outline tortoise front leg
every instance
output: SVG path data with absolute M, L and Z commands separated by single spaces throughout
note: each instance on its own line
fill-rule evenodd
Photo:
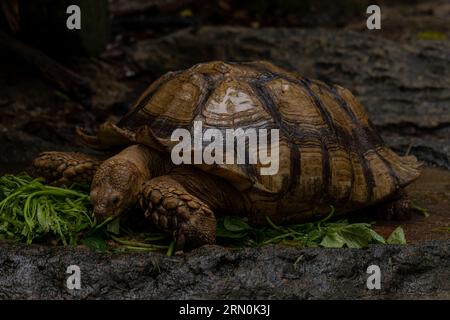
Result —
M 216 239 L 216 220 L 214 212 L 227 212 L 227 214 L 241 214 L 244 210 L 244 201 L 240 194 L 229 184 L 218 177 L 211 176 L 202 172 L 193 170 L 192 172 L 179 172 L 154 178 L 144 184 L 139 197 L 139 203 L 145 212 L 145 216 L 150 219 L 155 225 L 175 238 L 176 242 L 176 247 L 180 250 L 184 248 L 191 249 L 206 244 L 214 244 Z
M 213 212 L 209 206 L 201 200 L 187 191 L 176 179 L 169 175 L 155 178 L 146 183 L 140 195 L 140 203 L 145 212 L 145 217 L 150 219 L 160 229 L 170 234 L 175 238 L 177 249 L 182 250 L 185 246 L 191 248 L 200 246 L 206 244 L 214 244 L 216 232 L 216 219 Z
M 44 177 L 46 181 L 56 185 L 67 185 L 74 182 L 85 183 L 91 183 L 96 170 L 103 160 L 99 157 L 73 152 L 43 152 L 32 162 L 32 167 L 33 175 Z

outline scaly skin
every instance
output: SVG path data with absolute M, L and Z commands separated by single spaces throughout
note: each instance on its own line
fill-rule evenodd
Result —
M 140 145 L 132 145 L 114 156 L 104 161 L 99 167 L 93 178 L 90 196 L 94 209 L 95 214 L 100 218 L 104 218 L 122 213 L 127 209 L 134 206 L 137 202 L 137 197 L 142 185 L 152 177 L 152 159 L 154 158 L 150 149 Z
M 221 178 L 212 176 L 194 168 L 186 167 L 173 167 L 168 159 L 157 151 L 142 145 L 132 145 L 116 155 L 103 162 L 98 169 L 94 177 L 91 188 L 91 199 L 96 215 L 102 218 L 119 214 L 139 203 L 145 214 L 156 226 L 176 238 L 177 249 L 191 248 L 206 244 L 211 244 L 215 242 L 216 227 L 216 220 L 213 212 L 222 212 L 228 210 L 238 214 L 245 212 L 244 200 L 238 191 L 230 184 Z
M 43 152 L 32 162 L 33 172 L 34 175 L 43 177 L 50 183 L 56 185 L 67 185 L 74 182 L 89 183 L 91 182 L 96 171 L 104 159 L 95 156 L 72 152 Z
M 145 216 L 150 219 L 157 227 L 170 234 L 175 238 L 177 249 L 190 248 L 197 247 L 206 244 L 211 244 L 215 243 L 216 228 L 216 219 L 213 212 L 209 206 L 201 200 L 187 191 L 176 178 L 168 175 L 155 178 L 145 183 L 139 196 L 139 201 L 142 208 L 145 212 Z

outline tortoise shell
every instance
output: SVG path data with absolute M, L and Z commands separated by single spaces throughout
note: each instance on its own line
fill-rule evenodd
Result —
M 169 72 L 156 81 L 143 93 L 129 113 L 118 122 L 118 127 L 137 132 L 143 128 L 150 128 L 135 139 L 139 142 L 165 148 L 169 152 L 174 144 L 170 136 L 175 129 L 184 128 L 193 132 L 193 121 L 202 121 L 203 129 L 214 128 L 225 130 L 231 128 L 279 128 L 279 141 L 280 159 L 278 175 L 259 175 L 258 164 L 230 164 L 198 165 L 201 169 L 229 180 L 239 189 L 249 193 L 255 206 L 272 206 L 275 211 L 289 211 L 291 201 L 297 204 L 295 210 L 299 212 L 298 203 L 303 204 L 305 209 L 318 208 L 326 204 L 334 204 L 343 212 L 384 200 L 419 176 L 419 164 L 414 156 L 400 157 L 385 145 L 360 104 L 350 91 L 338 85 L 331 85 L 320 81 L 307 79 L 266 62 L 233 63 L 210 62 L 196 65 L 184 71 Z M 278 199 L 284 199 L 282 203 L 272 204 Z

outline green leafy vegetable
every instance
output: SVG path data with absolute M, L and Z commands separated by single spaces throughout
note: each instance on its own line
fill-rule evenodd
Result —
M 254 228 L 248 225 L 242 218 L 236 217 L 225 217 L 219 220 L 216 234 L 219 243 L 237 246 L 255 245 L 277 243 L 282 243 L 288 245 L 303 247 L 324 247 L 339 248 L 343 247 L 356 248 L 362 248 L 366 247 L 370 244 L 381 244 L 385 243 L 384 238 L 372 229 L 370 224 L 364 223 L 350 223 L 346 220 L 342 220 L 334 222 L 328 222 L 334 213 L 334 208 L 331 207 L 330 214 L 324 219 L 318 222 L 283 226 L 276 225 L 267 217 L 269 227 Z
M 429 216 L 428 209 L 424 208 L 421 207 L 415 204 L 411 204 L 413 205 L 411 207 L 415 210 L 422 214 L 424 217 L 428 218 Z
M 61 188 L 45 185 L 42 179 L 34 179 L 25 174 L 15 175 L 5 175 L 0 178 L 0 237 L 6 239 L 22 240 L 29 244 L 38 239 L 50 235 L 54 237 L 65 245 L 69 244 L 76 245 L 79 233 L 96 225 L 95 217 L 89 207 L 89 198 L 87 194 L 72 187 L 68 188 Z
M 321 246 L 328 247 L 342 247 L 345 245 L 350 248 L 362 248 L 367 247 L 371 243 L 375 243 L 371 240 L 373 240 L 373 235 L 370 229 L 370 225 L 361 223 L 357 224 L 347 224 L 343 223 L 345 224 L 334 226 L 332 225 L 327 227 L 326 234 L 320 244 Z
M 444 232 L 450 233 L 450 226 L 443 226 L 441 227 L 440 227 L 433 229 L 433 231 Z
M 225 229 L 232 232 L 244 232 L 252 229 L 248 224 L 238 217 L 236 217 L 226 216 L 223 221 Z
M 91 249 L 95 251 L 97 251 L 104 252 L 108 250 L 108 246 L 105 240 L 104 236 L 98 233 L 94 233 L 84 237 L 82 240 L 82 243 Z
M 167 251 L 166 255 L 168 256 L 172 256 L 175 249 L 175 248 L 176 243 L 174 239 L 170 244 Z
M 372 240 L 376 243 L 381 244 L 386 244 L 386 242 L 384 238 L 375 231 L 373 229 L 369 229 L 370 232 L 372 236 Z
M 400 226 L 393 231 L 386 241 L 389 244 L 406 244 L 406 240 L 403 228 Z
M 118 235 L 120 232 L 120 219 L 119 217 L 115 219 L 114 220 L 107 224 L 107 231 L 113 234 Z

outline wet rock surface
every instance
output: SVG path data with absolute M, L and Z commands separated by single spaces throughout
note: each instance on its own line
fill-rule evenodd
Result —
M 185 255 L 168 257 L 161 254 L 147 253 L 110 254 L 93 252 L 84 248 L 66 248 L 2 244 L 0 252 L 0 299 L 196 299 L 377 299 L 381 298 L 398 299 L 450 299 L 450 241 L 435 241 L 417 245 L 401 246 L 375 246 L 364 250 L 356 249 L 298 249 L 280 246 L 269 246 L 232 250 L 216 246 L 205 246 Z M 66 286 L 66 270 L 69 265 L 79 265 L 81 272 L 81 290 L 69 290 Z M 381 268 L 381 290 L 368 290 L 366 284 L 368 276 L 367 267 L 374 264 Z
M 3 128 L 2 131 L 0 126 L 0 174 L 11 173 L 17 173 L 24 170 L 28 170 L 30 167 L 32 159 L 41 152 L 54 150 L 63 151 L 73 151 L 93 153 L 93 151 L 81 146 L 72 146 L 62 145 L 52 142 L 50 142 L 39 137 L 20 130 Z

